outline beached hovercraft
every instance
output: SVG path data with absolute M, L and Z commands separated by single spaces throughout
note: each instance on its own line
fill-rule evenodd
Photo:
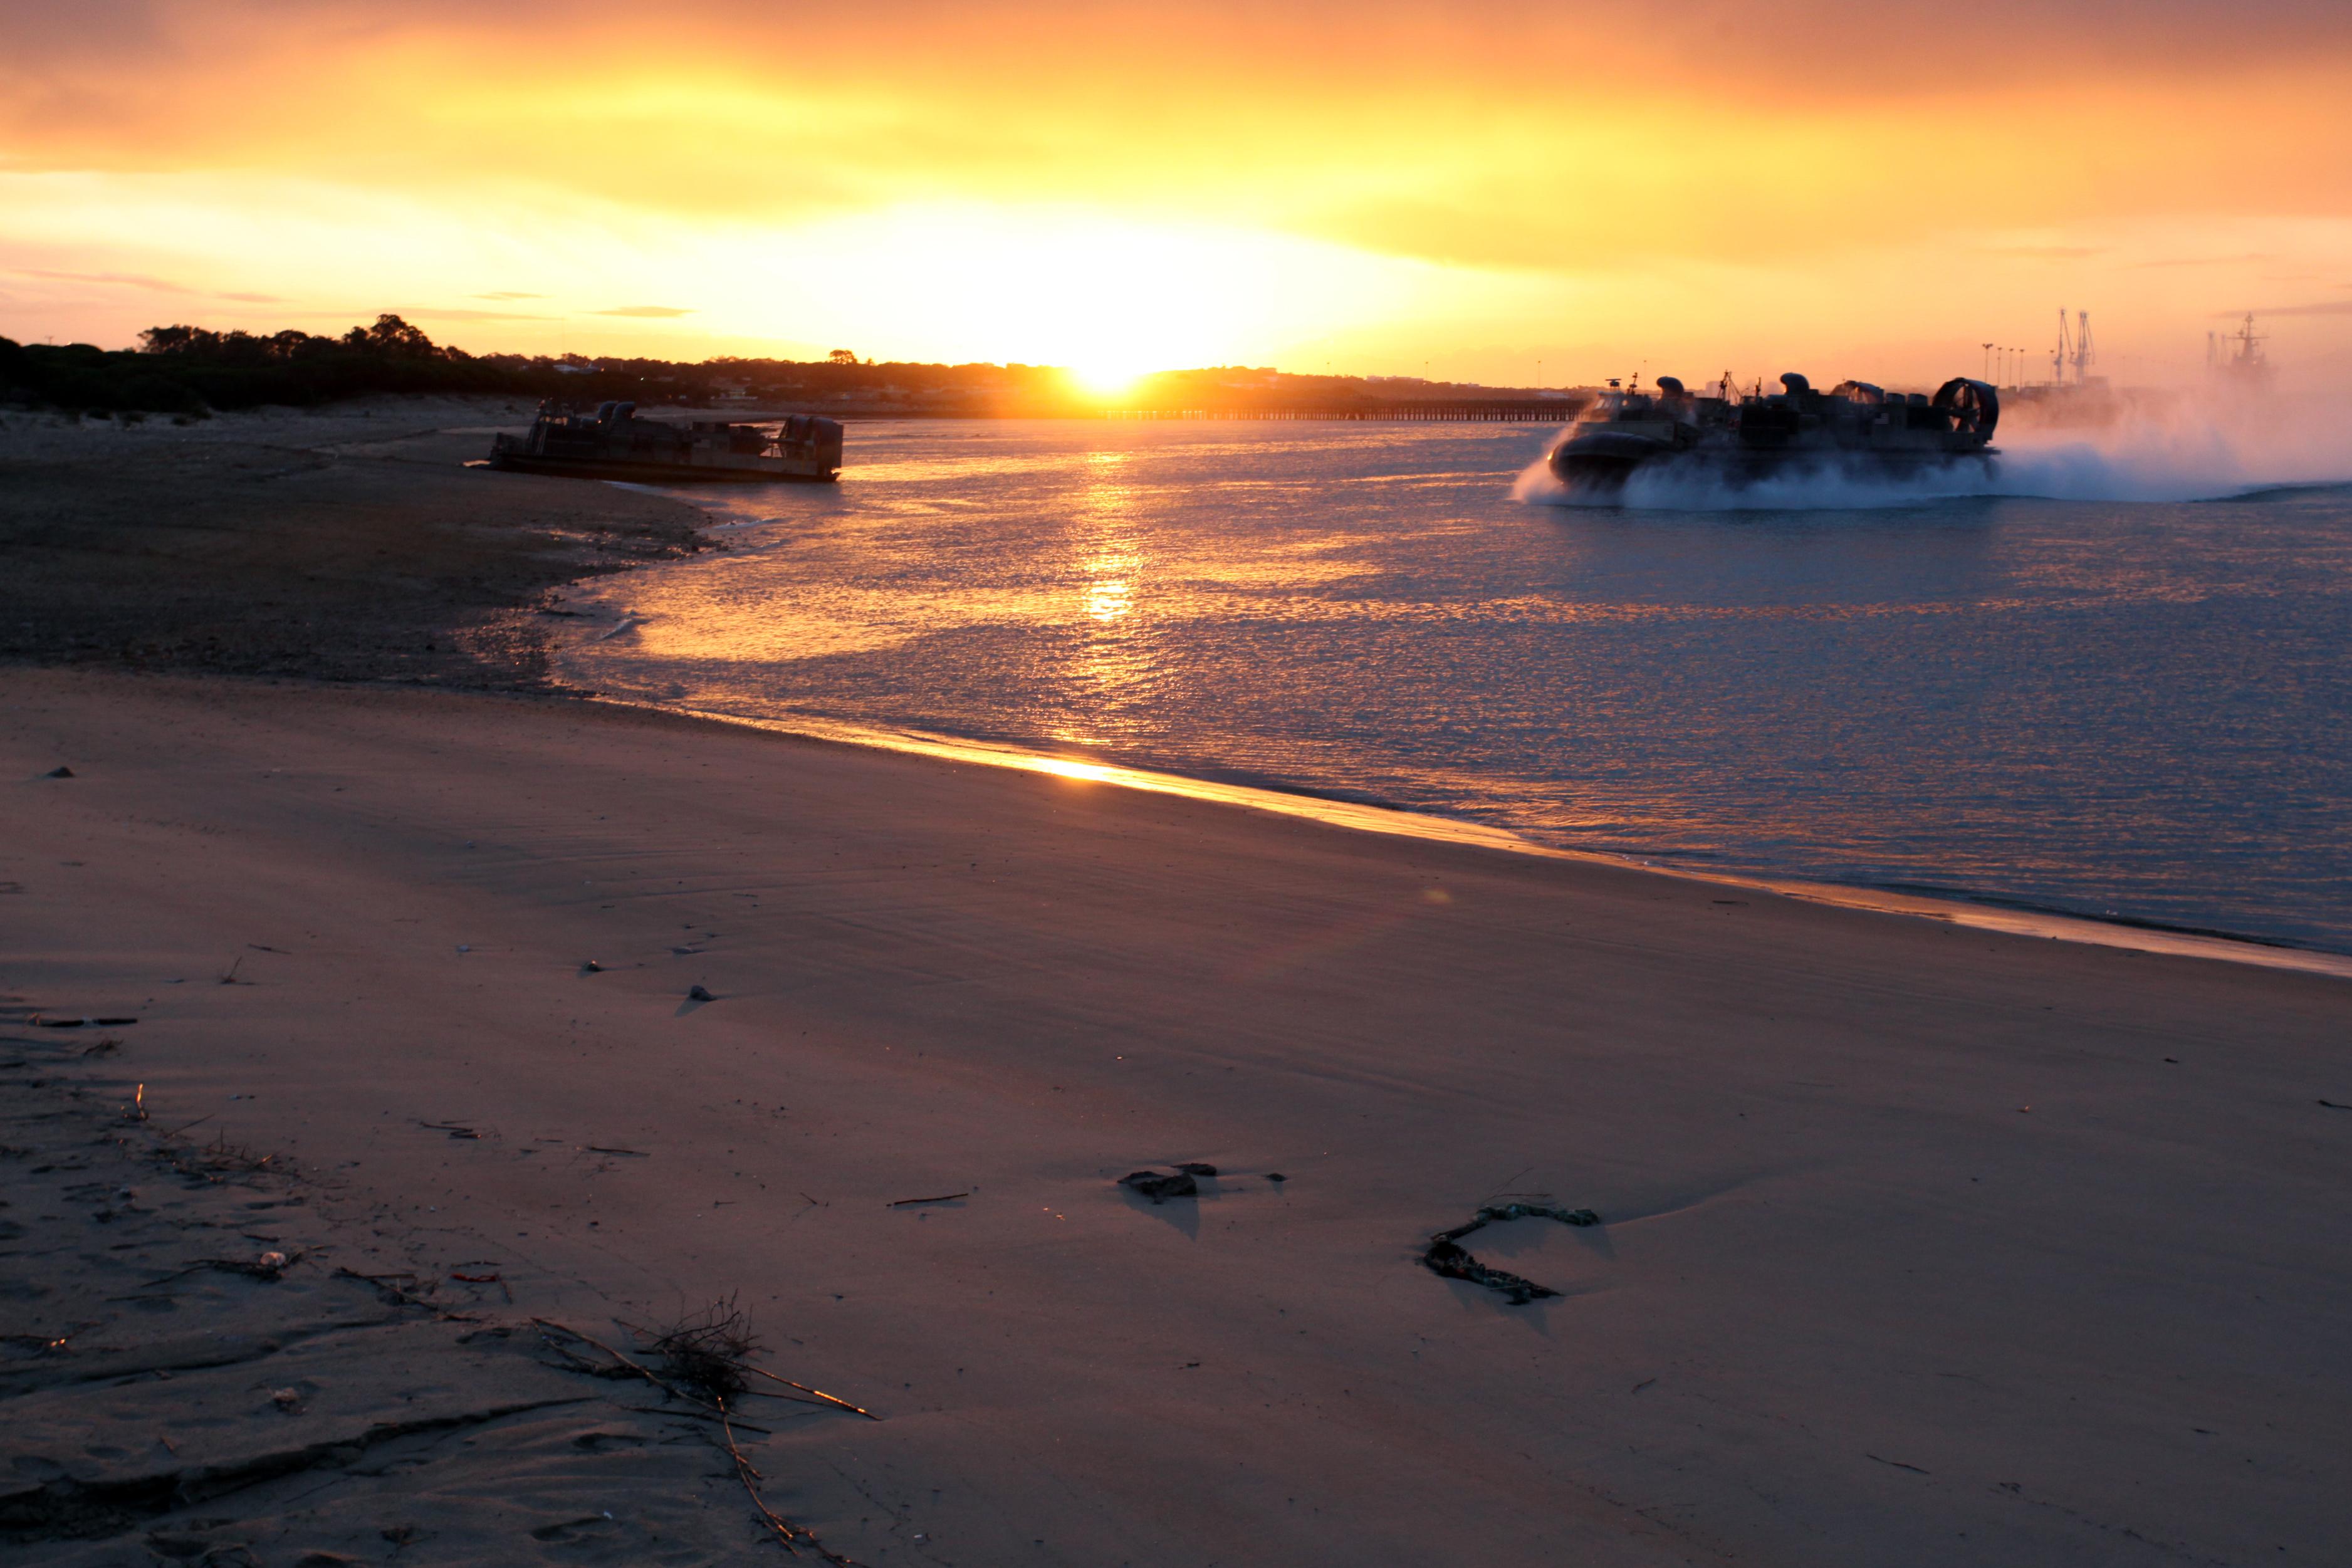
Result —
M 488 463 L 493 468 L 537 473 L 658 481 L 731 479 L 828 482 L 837 479 L 843 458 L 843 426 L 834 419 L 806 415 L 787 416 L 773 426 L 711 421 L 676 423 L 636 416 L 634 402 L 604 402 L 592 413 L 551 401 L 542 403 L 530 432 L 523 436 L 496 435 Z
M 1573 491 L 1603 494 L 1617 491 L 1635 472 L 1690 475 L 1740 486 L 1770 477 L 1809 472 L 1896 479 L 1975 465 L 1990 468 L 1996 453 L 1990 444 L 1999 419 L 1998 394 L 1988 383 L 1955 377 L 1934 394 L 1888 392 L 1865 383 L 1845 381 L 1826 394 L 1813 390 L 1804 375 L 1782 374 L 1782 393 L 1738 395 L 1726 378 L 1717 395 L 1694 395 L 1675 377 L 1660 377 L 1653 393 L 1611 389 L 1597 396 L 1549 453 L 1551 473 Z

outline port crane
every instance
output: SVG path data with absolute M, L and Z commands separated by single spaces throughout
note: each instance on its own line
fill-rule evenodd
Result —
M 2058 341 L 2052 356 L 2054 385 L 2068 385 L 2071 368 L 2073 385 L 2081 386 L 2087 384 L 2089 368 L 2095 359 L 2087 310 L 2076 312 L 2076 323 L 2070 338 L 2066 310 L 2061 306 L 2058 310 Z

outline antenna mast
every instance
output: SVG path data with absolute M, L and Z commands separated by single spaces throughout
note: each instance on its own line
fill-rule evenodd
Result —
M 2074 383 L 2079 386 L 2086 384 L 2088 366 L 2095 360 L 2087 310 L 2078 311 L 2074 351 Z

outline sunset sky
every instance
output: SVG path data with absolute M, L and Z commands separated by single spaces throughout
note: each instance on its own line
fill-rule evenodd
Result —
M 155 322 L 332 331 L 388 309 L 474 351 L 822 355 L 1069 363 L 1096 375 L 1211 363 L 1559 384 L 1638 371 L 1925 379 L 1980 367 L 1984 340 L 2044 351 L 2058 307 L 2090 309 L 2108 374 L 2126 382 L 2187 378 L 2233 310 L 2258 310 L 2283 374 L 2316 384 L 2352 373 L 2352 10 L 2343 0 L 1914 3 L 1407 5 L 1370 0 L 1128 5 L 908 0 L 893 6 L 341 0 L 0 0 L 0 335 L 124 346 Z

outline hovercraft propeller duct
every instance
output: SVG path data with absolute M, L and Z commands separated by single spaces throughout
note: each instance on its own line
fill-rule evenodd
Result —
M 1952 417 L 1954 433 L 1980 446 L 1990 442 L 1996 428 L 2000 416 L 1999 396 L 1994 387 L 1985 382 L 1966 378 L 1953 378 L 1936 393 L 1931 405 Z

